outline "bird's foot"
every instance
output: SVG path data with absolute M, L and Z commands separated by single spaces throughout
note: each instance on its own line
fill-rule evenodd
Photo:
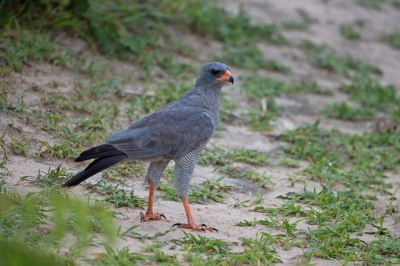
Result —
M 192 229 L 197 231 L 201 231 L 205 232 L 207 231 L 211 232 L 215 231 L 217 232 L 219 231 L 215 228 L 211 227 L 207 227 L 207 225 L 205 224 L 196 225 L 194 224 L 188 224 L 176 223 L 172 226 L 178 226 L 179 228 Z
M 163 216 L 166 219 L 165 215 L 157 213 L 153 214 L 147 214 L 143 212 L 140 213 L 141 217 L 140 219 L 142 223 L 143 222 L 147 222 L 151 220 L 161 220 Z

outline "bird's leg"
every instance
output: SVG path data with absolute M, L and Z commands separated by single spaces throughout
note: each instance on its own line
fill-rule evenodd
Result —
M 142 212 L 141 213 L 141 222 L 146 222 L 150 220 L 161 220 L 163 216 L 165 218 L 166 218 L 163 214 L 153 213 L 153 209 L 154 191 L 155 189 L 154 184 L 152 180 L 149 180 L 149 194 L 148 205 L 146 213 Z
M 214 228 L 210 227 L 208 227 L 204 224 L 196 225 L 194 221 L 193 217 L 191 213 L 190 207 L 187 199 L 183 197 L 181 197 L 182 202 L 185 210 L 188 221 L 188 223 L 186 224 L 177 223 L 172 226 L 174 226 L 176 225 L 181 228 L 192 229 L 198 231 L 208 231 L 212 232 L 213 230 L 217 232 L 218 232 L 218 230 Z

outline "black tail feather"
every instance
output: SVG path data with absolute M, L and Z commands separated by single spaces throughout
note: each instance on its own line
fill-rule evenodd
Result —
M 85 170 L 81 172 L 76 175 L 71 179 L 62 185 L 64 187 L 76 186 L 77 185 L 90 177 L 111 166 L 127 158 L 129 156 L 119 151 L 118 152 L 122 154 L 119 154 L 114 156 L 102 157 L 95 160 L 91 163 L 88 166 Z
M 75 160 L 75 162 L 79 162 L 87 160 L 92 159 L 103 157 L 107 157 L 119 155 L 124 155 L 126 154 L 122 152 L 117 149 L 113 146 L 108 144 L 101 144 L 103 145 L 96 146 L 82 152 Z

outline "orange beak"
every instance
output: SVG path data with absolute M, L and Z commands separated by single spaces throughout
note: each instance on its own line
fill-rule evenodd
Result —
M 217 78 L 217 80 L 225 82 L 231 82 L 232 85 L 234 83 L 234 79 L 229 70 L 226 70 L 226 71 L 221 77 Z

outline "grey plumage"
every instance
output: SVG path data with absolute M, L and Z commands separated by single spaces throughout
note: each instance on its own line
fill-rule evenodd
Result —
M 211 137 L 218 123 L 220 104 L 220 92 L 224 82 L 234 82 L 229 69 L 225 64 L 214 62 L 204 65 L 192 89 L 188 91 L 178 100 L 170 103 L 150 114 L 141 118 L 126 129 L 111 135 L 106 139 L 106 143 L 82 152 L 76 161 L 81 161 L 91 159 L 96 159 L 92 164 L 104 164 L 108 167 L 126 158 L 149 161 L 150 163 L 144 180 L 152 181 L 156 188 L 163 172 L 170 160 L 175 160 L 174 185 L 178 195 L 186 199 L 188 197 L 190 181 L 198 157 Z M 91 169 L 90 165 L 85 169 L 62 186 L 74 186 L 105 168 Z

